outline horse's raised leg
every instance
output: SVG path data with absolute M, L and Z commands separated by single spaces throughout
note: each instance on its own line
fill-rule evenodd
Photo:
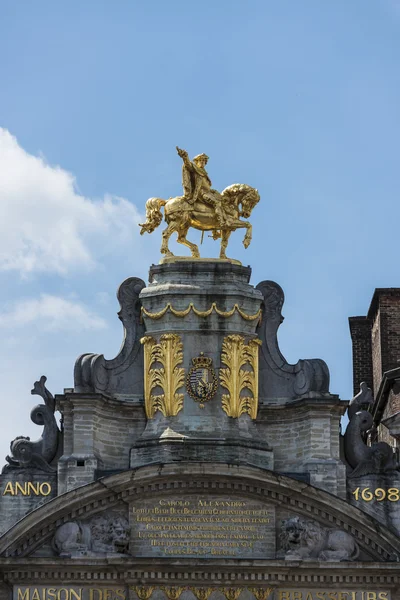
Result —
M 243 244 L 246 249 L 249 246 L 252 239 L 252 225 L 248 222 L 244 222 L 245 227 L 246 225 L 247 230 L 245 236 L 243 240 Z
M 178 231 L 178 235 L 177 242 L 186 246 L 191 250 L 191 253 L 192 257 L 196 258 L 200 258 L 200 255 L 199 250 L 197 245 L 187 240 L 186 237 L 189 227 L 188 227 Z
M 232 223 L 231 228 L 222 230 L 221 235 L 221 241 L 220 258 L 223 259 L 227 258 L 226 254 L 226 250 L 231 233 L 237 229 L 242 228 L 246 228 L 246 233 L 243 242 L 244 247 L 247 248 L 251 242 L 252 236 L 252 226 L 249 222 L 237 220 Z
M 169 250 L 168 243 L 169 239 L 173 232 L 177 230 L 177 226 L 175 222 L 170 222 L 167 227 L 162 233 L 162 241 L 161 250 L 160 248 L 161 253 L 166 255 L 166 257 L 174 256 L 174 254 Z
M 232 232 L 232 230 L 228 229 L 223 229 L 221 232 L 221 238 L 220 255 L 220 259 L 225 259 L 227 258 L 226 253 L 226 249 L 228 244 L 229 238 Z

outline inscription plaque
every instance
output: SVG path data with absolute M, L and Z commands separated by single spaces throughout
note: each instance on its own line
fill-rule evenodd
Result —
M 168 556 L 190 556 L 246 558 L 275 558 L 275 507 L 244 498 L 189 496 L 145 499 L 131 506 L 131 552 L 136 557 Z

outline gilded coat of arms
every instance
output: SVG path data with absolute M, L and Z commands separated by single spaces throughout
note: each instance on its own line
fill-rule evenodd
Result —
M 199 356 L 192 359 L 192 365 L 187 376 L 186 385 L 188 393 L 193 400 L 200 403 L 200 407 L 204 409 L 204 402 L 210 401 L 214 396 L 217 390 L 218 382 L 212 363 L 212 359 L 207 357 L 201 352 Z

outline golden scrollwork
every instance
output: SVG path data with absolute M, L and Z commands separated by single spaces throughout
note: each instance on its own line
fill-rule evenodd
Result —
M 222 408 L 229 417 L 238 418 L 241 414 L 248 413 L 252 419 L 256 419 L 258 406 L 258 362 L 259 348 L 261 341 L 257 339 L 251 339 L 247 345 L 243 336 L 237 334 L 225 336 L 222 347 L 221 362 L 227 367 L 220 369 L 220 384 L 229 391 L 222 395 Z M 241 395 L 244 390 L 251 392 L 251 396 L 247 395 L 243 396 Z
M 154 590 L 154 586 L 135 586 L 131 588 L 135 592 L 139 599 L 140 600 L 149 600 Z
M 273 587 L 269 587 L 265 588 L 248 588 L 249 591 L 255 596 L 256 600 L 267 600 L 269 596 L 270 596 L 274 589 Z
M 183 190 L 183 195 L 165 200 L 161 198 L 153 197 L 146 201 L 146 222 L 138 225 L 142 228 L 140 234 L 151 233 L 159 226 L 163 219 L 162 208 L 167 227 L 162 234 L 161 253 L 168 257 L 174 256 L 168 247 L 169 238 L 173 233 L 177 233 L 178 237 L 177 241 L 190 249 L 193 258 L 200 258 L 199 247 L 187 239 L 188 229 L 192 227 L 203 232 L 209 230 L 214 240 L 221 239 L 220 254 L 219 259 L 226 259 L 226 249 L 231 233 L 238 229 L 246 229 L 243 244 L 246 249 L 252 240 L 252 226 L 247 220 L 250 216 L 253 209 L 260 200 L 258 190 L 246 184 L 233 184 L 224 189 L 221 193 L 211 187 L 211 181 L 205 168 L 209 157 L 203 153 L 190 160 L 186 150 L 177 147 L 177 151 L 183 162 L 182 182 Z
M 232 317 L 236 311 L 244 320 L 251 321 L 261 318 L 261 308 L 254 314 L 248 314 L 240 308 L 238 304 L 235 304 L 231 310 L 225 311 L 218 309 L 215 302 L 213 302 L 210 308 L 204 311 L 202 311 L 196 308 L 193 303 L 190 303 L 186 309 L 180 310 L 175 309 L 169 302 L 160 312 L 151 312 L 142 307 L 142 314 L 152 319 L 161 319 L 169 310 L 175 317 L 185 317 L 192 311 L 196 316 L 203 317 L 207 317 L 211 315 L 213 311 L 220 316 L 227 318 Z
M 187 588 L 196 596 L 197 600 L 208 600 L 209 597 L 214 590 L 215 592 L 215 588 L 209 587 L 191 587 Z
M 153 418 L 158 409 L 165 417 L 176 416 L 183 407 L 183 393 L 178 393 L 178 389 L 185 385 L 185 373 L 184 368 L 179 367 L 183 362 L 183 345 L 179 335 L 170 333 L 161 335 L 159 344 L 152 336 L 146 336 L 141 339 L 144 349 L 144 380 L 145 408 L 146 414 L 149 419 Z M 152 391 L 159 386 L 163 391 L 163 393 L 155 396 Z M 155 363 L 159 363 L 163 366 L 159 368 L 152 367 Z
M 167 595 L 168 600 L 178 600 L 182 593 L 186 588 L 184 587 L 177 587 L 172 586 L 168 587 L 161 587 L 162 591 Z
M 222 591 L 224 594 L 226 599 L 229 600 L 238 600 L 239 597 L 243 589 L 244 588 L 223 588 Z

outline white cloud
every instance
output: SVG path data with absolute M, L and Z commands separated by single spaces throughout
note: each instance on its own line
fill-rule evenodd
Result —
M 46 294 L 42 294 L 40 298 L 36 299 L 29 299 L 18 302 L 11 310 L 0 313 L 0 328 L 9 328 L 15 332 L 15 328 L 22 327 L 28 324 L 34 324 L 44 331 L 56 332 L 63 331 L 75 331 L 104 329 L 108 326 L 103 319 L 92 312 L 79 302 L 69 300 L 64 298 Z
M 15 270 L 24 275 L 34 272 L 43 271 L 65 274 L 76 268 L 93 268 L 96 262 L 94 257 L 100 247 L 103 255 L 113 251 L 116 246 L 125 244 L 139 233 L 137 225 L 141 219 L 135 205 L 122 198 L 108 196 L 98 200 L 88 199 L 78 193 L 73 175 L 59 167 L 50 165 L 42 158 L 31 155 L 20 147 L 16 139 L 5 129 L 0 128 L 0 270 Z

